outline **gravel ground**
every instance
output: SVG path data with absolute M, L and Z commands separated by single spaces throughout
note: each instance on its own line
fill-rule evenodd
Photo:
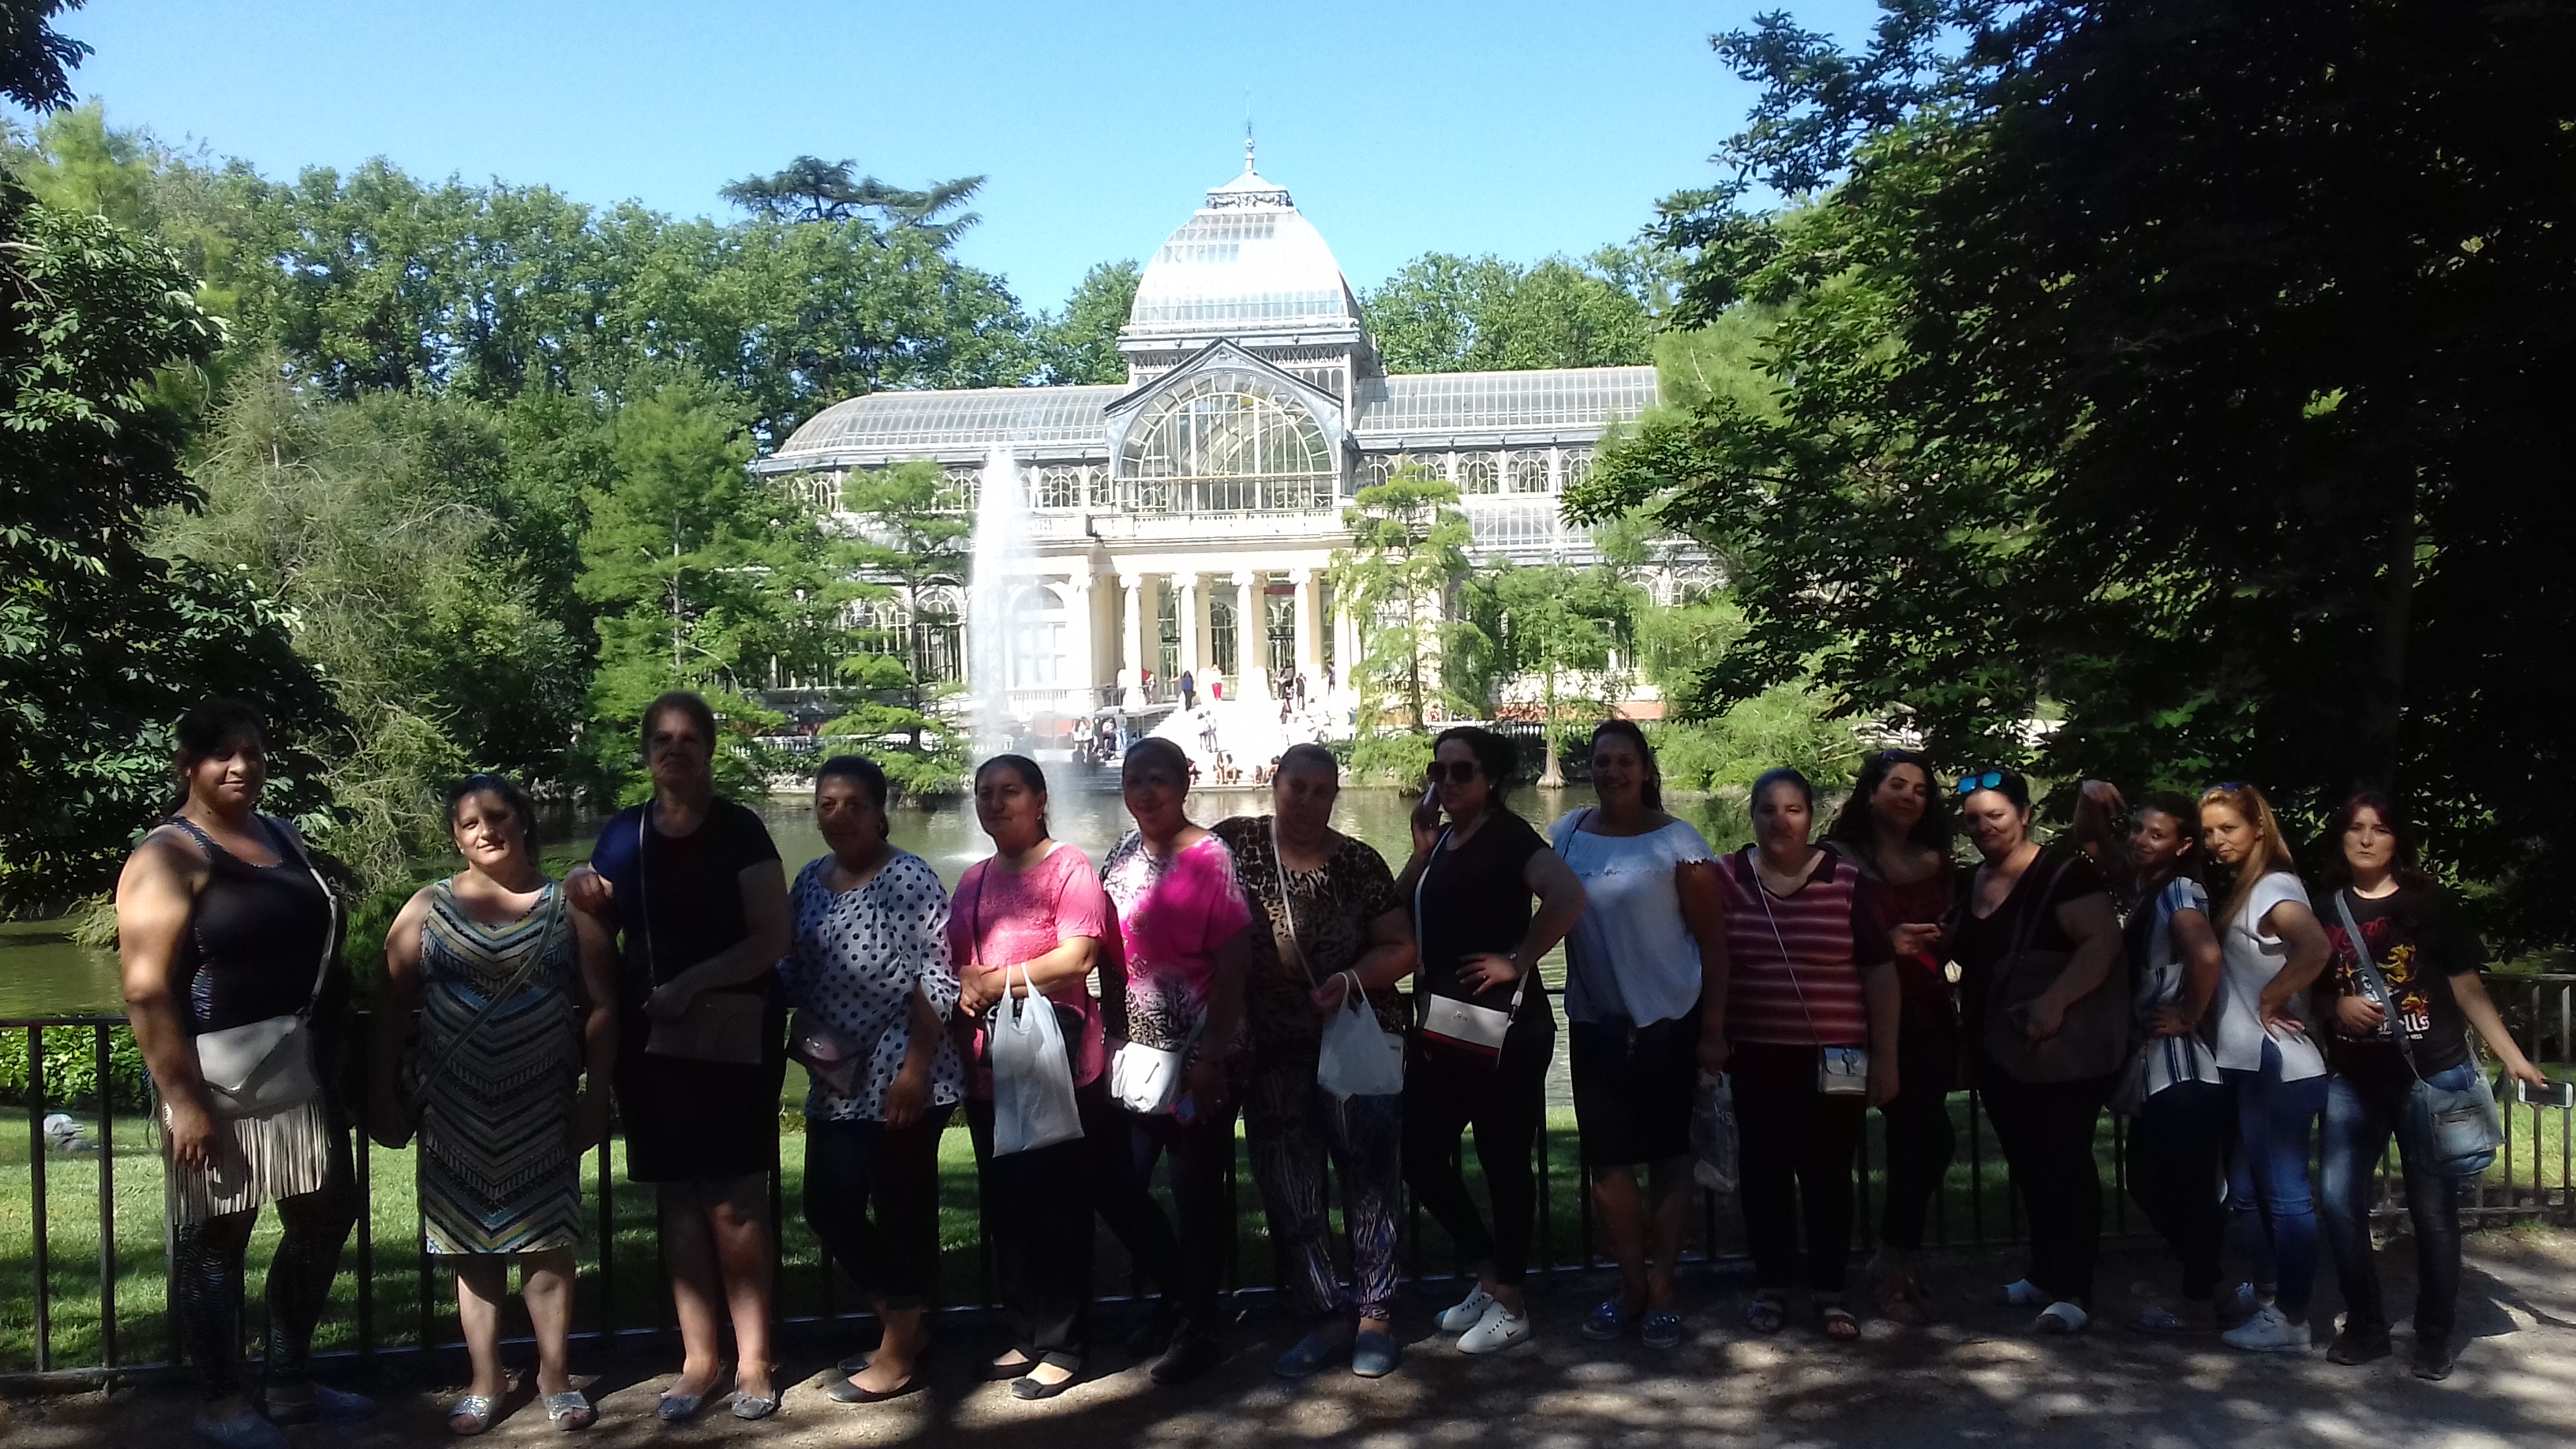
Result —
M 2321 1354 L 2250 1357 L 2207 1339 L 2161 1342 L 2108 1325 L 2130 1307 L 2129 1283 L 2162 1270 L 2154 1254 L 2122 1249 L 2105 1257 L 2103 1323 L 2076 1341 L 2036 1340 L 2019 1312 L 1982 1305 L 1993 1283 L 2018 1272 L 2012 1256 L 1954 1257 L 1933 1266 L 1950 1319 L 1923 1329 L 1873 1321 L 1857 1349 L 1831 1347 L 1801 1318 L 1779 1339 L 1760 1340 L 1741 1328 L 1745 1283 L 1708 1275 L 1685 1285 L 1691 1339 L 1673 1354 L 1581 1342 L 1574 1329 L 1600 1288 L 1573 1275 L 1532 1296 L 1541 1331 L 1534 1343 L 1493 1359 L 1469 1359 L 1432 1334 L 1430 1296 L 1409 1297 L 1397 1327 L 1410 1356 L 1397 1376 L 1368 1383 L 1337 1369 L 1299 1385 L 1274 1380 L 1267 1365 L 1294 1335 L 1265 1308 L 1255 1308 L 1233 1335 L 1230 1361 L 1200 1383 L 1163 1390 L 1114 1350 L 1095 1365 L 1096 1377 L 1050 1403 L 1022 1404 L 974 1372 L 997 1334 L 989 1323 L 947 1326 L 929 1389 L 889 1404 L 850 1409 L 821 1395 L 826 1358 L 856 1345 L 808 1344 L 788 1366 L 795 1379 L 775 1420 L 741 1424 L 717 1404 L 696 1424 L 664 1430 L 651 1413 L 670 1366 L 662 1351 L 582 1364 L 604 1415 L 582 1441 L 597 1449 L 644 1444 L 827 1446 L 913 1443 L 1055 1449 L 1107 1444 L 1479 1449 L 1489 1445 L 1859 1445 L 1928 1443 L 2166 1446 L 2398 1446 L 2564 1445 L 2576 1439 L 2576 1235 L 2523 1230 L 2472 1238 L 2458 1373 L 2441 1385 L 2412 1379 L 2403 1328 L 2396 1357 L 2359 1369 L 2332 1366 Z M 184 1388 L 166 1385 L 0 1403 L 0 1440 L 14 1449 L 112 1449 L 182 1443 L 192 1403 Z M 455 1385 L 384 1383 L 377 1416 L 359 1426 L 291 1431 L 297 1449 L 416 1449 L 446 1440 L 439 1412 Z M 524 1375 L 492 1440 L 527 1445 L 557 1442 Z M 2393 1306 L 2411 1301 L 2408 1244 L 2383 1254 Z M 2320 1289 L 2319 1325 L 2333 1302 L 2329 1271 Z

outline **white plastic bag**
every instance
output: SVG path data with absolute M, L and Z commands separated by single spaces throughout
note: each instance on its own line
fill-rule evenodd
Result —
M 1110 1059 L 1111 1095 L 1128 1111 L 1142 1115 L 1170 1114 L 1181 1091 L 1186 1052 L 1181 1049 L 1157 1049 L 1131 1041 L 1120 1044 Z
M 1702 1071 L 1697 1077 L 1690 1131 L 1694 1180 L 1703 1188 L 1724 1193 L 1734 1193 L 1739 1183 L 1738 1153 L 1739 1143 L 1735 1106 L 1728 1078 Z
M 1065 1042 L 1053 1003 L 1033 987 L 1023 966 L 1019 978 L 1029 989 L 1025 998 L 1008 995 L 1009 971 L 1005 972 L 1005 995 L 995 1007 L 987 1038 L 994 1085 L 994 1155 L 1005 1155 L 1058 1144 L 1083 1137 Z
M 1404 1070 L 1402 1038 L 1381 1029 L 1355 974 L 1349 973 L 1342 1006 L 1322 1029 L 1317 1083 L 1337 1098 L 1393 1095 L 1402 1091 Z

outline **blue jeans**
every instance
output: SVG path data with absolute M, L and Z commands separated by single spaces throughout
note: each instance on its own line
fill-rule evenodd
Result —
M 2369 1220 L 2374 1171 L 2393 1134 L 2401 1132 L 2412 1080 L 2358 1081 L 2337 1076 L 2330 1079 L 2324 1119 L 2322 1201 L 2325 1233 L 2347 1310 L 2346 1332 L 2359 1338 L 2385 1334 L 2389 1326 L 2371 1247 Z M 2452 1330 L 2461 1277 L 2458 1181 L 2420 1165 L 2430 1160 L 2430 1148 L 2401 1141 L 2402 1174 L 2418 1261 L 2418 1293 L 2413 1324 L 2419 1343 L 2446 1343 Z M 2471 1060 L 2425 1079 L 2437 1087 L 2465 1091 L 2479 1067 Z
M 2236 1214 L 2259 1214 L 2259 1233 L 2268 1246 L 2277 1285 L 2277 1305 L 2293 1322 L 2306 1319 L 2315 1276 L 2319 1231 L 2312 1199 L 2308 1165 L 2312 1130 L 2325 1105 L 2328 1079 L 2322 1075 L 2291 1082 L 2282 1081 L 2282 1062 L 2275 1044 L 2265 1041 L 2261 1069 L 2221 1071 L 2234 1096 L 2238 1141 L 2230 1167 L 2230 1204 Z

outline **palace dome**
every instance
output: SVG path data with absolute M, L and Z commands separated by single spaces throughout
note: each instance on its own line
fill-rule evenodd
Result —
M 1297 211 L 1287 191 L 1258 175 L 1248 162 L 1243 175 L 1206 193 L 1205 205 L 1168 237 L 1143 272 L 1124 338 L 1132 343 L 1158 337 L 1231 336 L 1313 329 L 1347 330 L 1359 326 L 1360 309 L 1331 251 L 1313 224 Z

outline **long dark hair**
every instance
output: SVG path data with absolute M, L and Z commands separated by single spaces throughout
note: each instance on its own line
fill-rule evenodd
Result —
M 2395 840 L 2391 876 L 2401 886 L 2420 889 L 2431 882 L 2418 863 L 2415 829 L 2390 796 L 2367 789 L 2348 796 L 2333 814 L 2323 838 L 2323 859 L 2320 865 L 2320 877 L 2331 889 L 2343 889 L 2352 883 L 2351 867 L 2343 847 L 2343 838 L 2362 809 L 2374 811 Z
M 247 740 L 265 747 L 266 724 L 258 709 L 246 701 L 228 696 L 209 696 L 182 714 L 175 727 L 174 767 L 178 777 L 174 793 L 164 813 L 176 814 L 187 805 L 191 791 L 190 772 L 232 740 Z
M 1602 739 L 1607 736 L 1624 740 L 1635 750 L 1644 766 L 1645 778 L 1641 793 L 1641 801 L 1649 810 L 1662 810 L 1661 777 L 1656 755 L 1643 730 L 1633 721 L 1621 717 L 1601 721 L 1592 733 L 1592 748 L 1596 750 Z
M 1454 740 L 1466 743 L 1477 760 L 1479 768 L 1488 781 L 1487 809 L 1509 812 L 1508 793 L 1515 779 L 1519 754 L 1512 740 L 1481 727 L 1461 725 L 1445 729 L 1435 737 L 1433 747 L 1435 760 L 1440 746 Z
M 1916 751 L 1887 748 L 1865 760 L 1853 786 L 1824 835 L 1824 842 L 1876 870 L 1877 837 L 1872 797 L 1898 765 L 1911 765 L 1922 774 L 1925 784 L 1925 805 L 1922 815 L 1906 835 L 1906 842 L 1946 854 L 1951 844 L 1952 826 L 1940 782 L 1927 757 Z

